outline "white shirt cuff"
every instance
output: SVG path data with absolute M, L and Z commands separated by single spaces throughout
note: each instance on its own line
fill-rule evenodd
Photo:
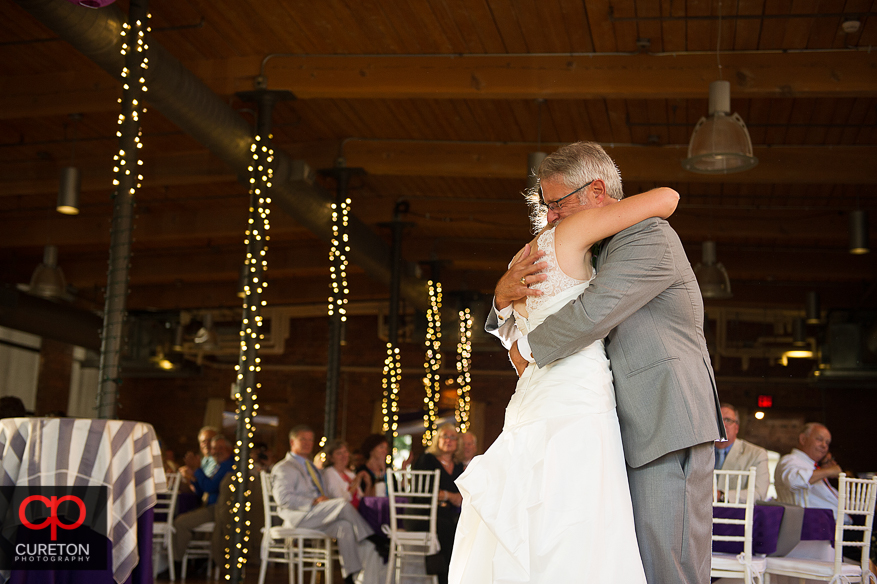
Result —
M 532 355 L 531 349 L 529 345 L 528 339 L 529 338 L 525 335 L 520 338 L 517 341 L 518 350 L 523 358 L 530 363 L 535 363 L 535 359 Z
M 497 315 L 498 322 L 498 326 L 502 326 L 508 318 L 512 316 L 513 309 L 513 305 L 511 304 L 502 309 L 494 309 Z

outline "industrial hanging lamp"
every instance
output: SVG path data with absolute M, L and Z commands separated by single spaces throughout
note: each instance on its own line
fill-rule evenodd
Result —
M 73 131 L 73 137 L 71 145 L 71 161 L 69 166 L 62 169 L 60 180 L 56 210 L 60 213 L 68 215 L 75 215 L 79 213 L 79 204 L 81 185 L 80 170 L 75 165 L 75 149 L 77 138 L 77 124 L 82 118 L 82 114 L 70 114 Z
M 28 290 L 32 294 L 49 299 L 55 299 L 63 297 L 66 292 L 66 282 L 62 271 L 57 264 L 58 250 L 56 246 L 52 245 L 45 245 L 44 252 L 43 262 L 37 266 L 32 276 Z
M 754 156 L 750 137 L 744 121 L 737 113 L 731 113 L 730 100 L 730 83 L 721 79 L 722 67 L 720 57 L 722 24 L 721 1 L 719 7 L 716 53 L 719 76 L 719 80 L 711 82 L 709 89 L 709 103 L 708 116 L 699 119 L 690 139 L 687 158 L 682 161 L 683 168 L 691 172 L 702 174 L 725 174 L 745 171 L 757 165 L 758 159 Z
M 716 261 L 716 243 L 712 241 L 704 241 L 702 251 L 702 262 L 694 266 L 694 272 L 703 297 L 713 299 L 726 299 L 732 297 L 729 275 L 723 265 Z
M 730 101 L 730 82 L 721 80 L 712 82 L 709 89 L 709 107 L 708 116 L 699 120 L 690 139 L 687 158 L 682 161 L 683 168 L 691 172 L 702 174 L 725 174 L 744 171 L 752 168 L 757 165 L 758 159 L 754 156 L 751 140 L 745 124 L 741 117 L 736 113 L 731 114 Z

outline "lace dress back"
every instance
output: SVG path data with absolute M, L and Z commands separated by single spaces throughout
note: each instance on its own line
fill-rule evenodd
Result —
M 534 283 L 529 287 L 543 291 L 541 296 L 526 296 L 525 311 L 520 310 L 521 306 L 516 303 L 513 310 L 517 326 L 526 335 L 541 322 L 542 318 L 537 318 L 538 314 L 547 312 L 562 298 L 565 303 L 580 293 L 593 277 L 593 272 L 589 279 L 580 280 L 567 275 L 561 268 L 558 263 L 555 250 L 555 228 L 551 227 L 538 236 L 537 241 L 538 249 L 547 253 L 541 260 L 547 263 L 547 267 L 538 273 L 545 273 L 549 276 L 545 281 Z M 571 293 L 571 289 L 576 289 L 576 293 Z

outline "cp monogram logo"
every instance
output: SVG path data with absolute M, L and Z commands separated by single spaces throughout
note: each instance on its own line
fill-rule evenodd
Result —
M 22 502 L 19 509 L 19 517 L 23 525 L 32 530 L 39 530 L 47 527 L 51 527 L 51 541 L 56 541 L 57 537 L 57 527 L 67 530 L 71 530 L 81 526 L 86 517 L 86 511 L 84 502 L 78 497 L 71 495 L 67 495 L 59 498 L 53 495 L 51 498 L 39 495 L 35 495 L 25 498 Z M 80 512 L 78 520 L 72 524 L 65 524 L 61 522 L 57 515 L 58 506 L 63 502 L 68 500 L 74 502 L 78 507 Z M 26 516 L 26 507 L 33 501 L 42 502 L 50 511 L 50 515 L 43 523 L 34 524 L 29 521 Z

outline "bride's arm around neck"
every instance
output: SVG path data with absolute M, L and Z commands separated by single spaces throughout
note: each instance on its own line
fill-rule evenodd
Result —
M 580 257 L 596 242 L 608 237 L 651 217 L 668 218 L 676 209 L 680 197 L 675 190 L 665 187 L 660 187 L 641 194 L 619 200 L 612 199 L 605 195 L 605 203 L 601 207 L 585 209 L 567 217 L 557 225 L 555 236 L 558 251 L 562 246 L 568 254 L 574 254 Z

